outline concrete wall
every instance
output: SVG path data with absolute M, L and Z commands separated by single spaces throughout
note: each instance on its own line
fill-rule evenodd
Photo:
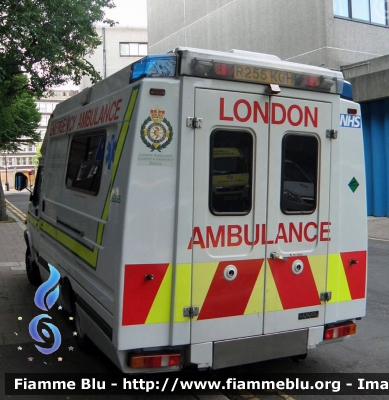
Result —
M 227 51 L 232 48 L 274 54 L 281 58 L 301 63 L 324 66 L 336 69 L 343 65 L 373 58 L 389 53 L 389 29 L 387 28 L 333 17 L 333 0 L 183 0 L 164 0 L 162 8 L 160 0 L 148 0 L 149 54 L 164 53 L 178 46 L 186 46 Z
M 389 29 L 385 27 L 359 22 L 332 17 L 327 18 L 327 19 L 327 57 L 328 67 L 333 68 L 338 68 L 341 66 L 363 61 L 389 54 Z
M 116 28 L 105 27 L 106 67 L 106 77 L 109 76 L 142 57 L 121 57 L 119 51 L 119 42 L 129 42 L 148 43 L 147 29 Z M 103 52 L 103 44 L 96 49 L 94 53 L 87 58 L 88 61 L 92 63 L 95 69 L 104 77 Z M 92 85 L 88 77 L 84 77 L 81 83 L 80 90 Z M 97 27 L 96 29 L 100 37 L 103 37 L 103 27 Z
M 343 73 L 346 79 L 352 83 L 353 89 L 354 100 L 358 102 L 365 102 L 389 98 L 389 56 L 383 56 L 370 60 L 349 65 L 342 67 Z
M 153 54 L 166 52 L 178 46 L 187 46 L 218 50 L 228 50 L 232 48 L 274 54 L 284 59 L 299 54 L 321 47 L 325 39 L 325 22 L 321 16 L 325 8 L 324 0 L 314 0 L 304 1 L 305 6 L 303 12 L 296 12 L 301 6 L 301 0 L 234 0 L 165 0 L 162 11 L 158 0 L 148 0 L 148 12 L 149 52 Z M 309 36 L 301 29 L 301 25 L 308 25 L 310 32 Z M 319 65 L 323 55 L 319 53 L 314 56 Z M 290 43 L 294 43 L 293 49 Z

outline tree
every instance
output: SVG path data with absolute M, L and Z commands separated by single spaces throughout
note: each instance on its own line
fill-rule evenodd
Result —
M 93 24 L 100 21 L 113 25 L 114 21 L 105 19 L 104 7 L 111 8 L 115 7 L 112 0 L 0 0 L 0 82 L 10 82 L 16 75 L 27 74 L 28 78 L 28 87 L 33 95 L 39 98 L 43 96 L 48 89 L 65 83 L 71 80 L 78 85 L 83 75 L 89 75 L 93 83 L 101 78 L 99 74 L 85 58 L 94 51 L 101 42 Z M 14 89 L 9 85 L 8 90 L 11 95 Z
M 36 155 L 32 158 L 32 162 L 35 168 L 38 168 L 39 164 L 39 160 L 42 156 L 41 150 L 42 146 L 42 144 L 41 144 L 36 147 Z
M 41 118 L 33 97 L 28 89 L 26 89 L 27 83 L 27 78 L 23 75 L 16 75 L 11 80 L 0 84 L 0 152 L 13 152 L 18 150 L 22 144 L 31 144 L 40 141 L 40 136 L 37 130 Z M 0 177 L 0 220 L 7 219 L 1 179 Z M 12 91 L 13 95 L 10 95 L 9 86 L 12 86 Z
M 12 77 L 12 80 L 0 84 L 0 140 L 0 151 L 14 152 L 18 150 L 22 144 L 31 144 L 40 141 L 40 136 L 37 130 L 41 117 L 33 97 L 28 89 L 26 89 L 27 83 L 27 78 L 23 75 Z M 9 86 L 12 86 L 13 96 L 9 96 Z

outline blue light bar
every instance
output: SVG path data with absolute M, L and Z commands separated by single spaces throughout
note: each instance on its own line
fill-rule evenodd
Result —
M 176 69 L 177 59 L 175 54 L 166 54 L 162 55 L 153 55 L 147 56 L 136 62 L 132 66 L 131 70 L 130 83 L 136 80 L 146 77 L 174 77 L 176 74 Z
M 344 81 L 342 94 L 341 95 L 342 98 L 350 100 L 353 100 L 352 86 L 350 82 L 346 81 Z

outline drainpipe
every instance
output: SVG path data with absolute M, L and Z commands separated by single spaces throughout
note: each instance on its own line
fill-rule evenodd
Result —
M 106 70 L 107 69 L 106 64 L 106 44 L 105 31 L 105 27 L 102 28 L 102 32 L 103 50 L 103 78 L 105 79 L 107 77 Z

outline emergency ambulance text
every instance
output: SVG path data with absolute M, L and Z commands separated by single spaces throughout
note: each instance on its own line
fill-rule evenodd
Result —
M 73 132 L 76 129 L 81 129 L 119 120 L 119 116 L 118 114 L 121 109 L 122 98 L 103 105 L 80 113 L 80 115 L 75 115 L 63 118 L 52 123 L 50 131 L 50 136 L 60 135 Z M 79 118 L 76 126 L 77 117 Z
M 278 225 L 277 236 L 273 239 L 268 239 L 266 231 L 266 224 L 256 224 L 254 238 L 250 230 L 249 225 L 239 226 L 241 225 L 222 225 L 217 228 L 209 226 L 202 230 L 200 227 L 194 227 L 192 237 L 189 242 L 188 247 L 190 251 L 195 245 L 199 246 L 203 249 L 213 247 L 213 248 L 222 247 L 233 247 L 243 245 L 251 246 L 271 244 L 298 242 L 316 242 L 314 241 L 326 242 L 331 240 L 329 236 L 331 222 L 323 222 L 319 223 L 311 222 L 304 224 L 301 222 L 296 224 L 292 223 L 287 224 L 281 223 Z
M 311 125 L 315 128 L 317 128 L 319 115 L 318 107 L 301 106 L 296 104 L 287 107 L 280 103 L 271 103 L 271 118 L 269 118 L 270 110 L 270 106 L 269 102 L 261 104 L 257 101 L 250 102 L 244 99 L 240 99 L 235 102 L 232 108 L 226 110 L 224 98 L 220 98 L 219 113 L 219 117 L 221 121 L 231 121 L 246 122 L 251 121 L 254 123 L 258 123 L 259 119 L 266 124 L 270 123 L 273 125 L 281 125 L 287 122 L 293 127 L 302 126 L 307 127 Z

